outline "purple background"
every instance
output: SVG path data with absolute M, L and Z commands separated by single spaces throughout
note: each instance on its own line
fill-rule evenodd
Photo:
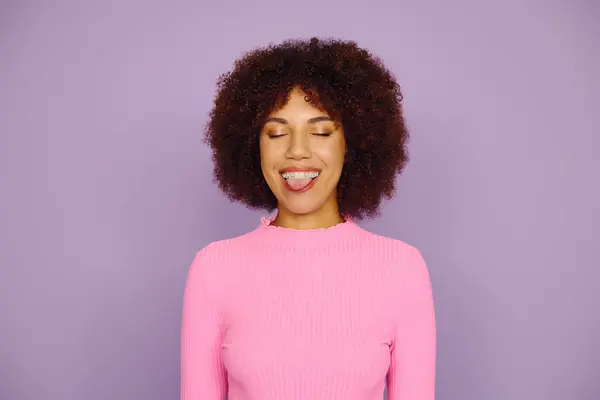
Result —
M 600 398 L 600 327 L 599 162 L 600 56 L 600 4 L 596 1 L 368 1 L 355 5 L 345 1 L 217 1 L 119 1 L 41 2 L 4 0 L 0 12 L 0 400 L 157 400 L 179 398 L 179 311 L 186 271 L 196 250 L 212 240 L 242 233 L 257 226 L 261 214 L 227 202 L 211 183 L 210 153 L 201 143 L 202 128 L 213 96 L 215 79 L 245 50 L 271 41 L 315 35 L 353 38 L 382 57 L 398 75 L 405 92 L 406 115 L 412 131 L 411 163 L 400 181 L 397 199 L 386 204 L 382 218 L 362 225 L 376 232 L 405 240 L 420 248 L 430 264 L 437 310 L 439 336 L 437 400 L 596 400 Z

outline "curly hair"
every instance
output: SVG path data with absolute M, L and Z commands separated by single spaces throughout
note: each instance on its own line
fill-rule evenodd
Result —
M 379 216 L 382 199 L 390 199 L 395 193 L 396 176 L 401 173 L 408 160 L 407 145 L 409 135 L 402 112 L 402 96 L 399 84 L 380 59 L 351 41 L 313 38 L 309 40 L 288 40 L 281 43 L 251 50 L 236 61 L 231 71 L 220 75 L 217 81 L 217 91 L 206 127 L 205 140 L 213 151 L 214 181 L 230 200 L 243 203 L 250 208 L 272 211 L 277 207 L 277 201 L 262 175 L 259 144 L 259 136 L 263 123 L 270 113 L 285 104 L 291 91 L 299 86 L 307 95 L 304 99 L 326 113 L 342 125 L 346 139 L 347 155 L 338 185 L 339 214 L 357 220 Z

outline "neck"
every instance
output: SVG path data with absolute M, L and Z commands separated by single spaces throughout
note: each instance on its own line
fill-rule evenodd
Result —
M 344 218 L 340 215 L 336 201 L 335 206 L 328 206 L 326 205 L 316 212 L 308 214 L 294 214 L 282 207 L 278 208 L 277 215 L 271 225 L 287 228 L 291 228 L 299 230 L 319 229 L 332 227 L 341 223 L 345 222 Z

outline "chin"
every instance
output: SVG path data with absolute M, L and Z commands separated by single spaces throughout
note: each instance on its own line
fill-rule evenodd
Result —
M 298 201 L 285 201 L 280 204 L 291 213 L 297 215 L 308 215 L 316 212 L 322 208 L 323 204 L 318 202 Z

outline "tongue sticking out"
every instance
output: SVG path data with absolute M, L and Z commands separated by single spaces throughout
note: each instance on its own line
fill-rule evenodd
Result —
M 311 178 L 301 179 L 288 178 L 287 181 L 288 186 L 293 190 L 301 190 L 310 184 L 312 180 Z

